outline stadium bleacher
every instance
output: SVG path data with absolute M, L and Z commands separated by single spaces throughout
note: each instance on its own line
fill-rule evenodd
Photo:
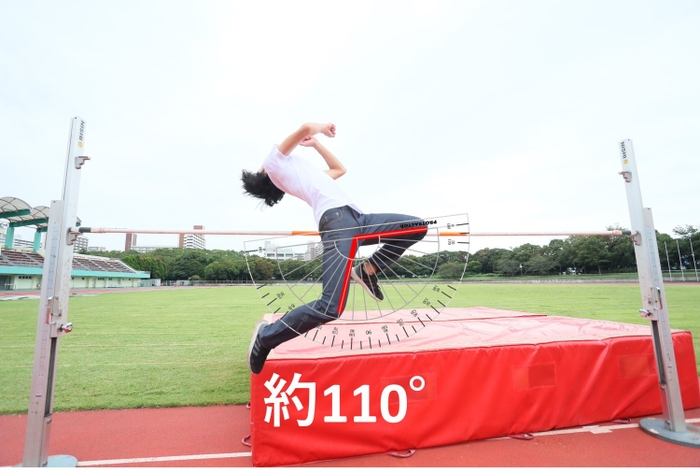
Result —
M 82 255 L 74 255 L 73 260 L 73 270 L 80 270 L 102 272 L 136 273 L 136 271 L 117 259 L 110 259 L 92 258 Z M 0 253 L 0 266 L 7 266 L 34 267 L 43 267 L 44 263 L 44 258 L 40 254 L 21 251 L 3 249 Z

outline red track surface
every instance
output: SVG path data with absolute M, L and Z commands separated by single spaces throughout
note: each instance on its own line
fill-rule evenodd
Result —
M 112 466 L 121 467 L 252 467 L 250 449 L 242 441 L 249 433 L 249 411 L 244 405 L 108 411 L 63 412 L 54 413 L 49 455 L 70 455 L 78 459 L 79 466 L 92 467 Z M 403 458 L 386 454 L 322 462 L 304 466 L 315 467 L 537 467 L 700 467 L 700 449 L 678 445 L 658 439 L 642 431 L 637 425 L 638 418 L 627 424 L 608 424 L 534 434 L 531 440 L 505 438 L 477 441 L 416 451 L 411 457 Z M 27 415 L 0 416 L 0 467 L 19 465 L 22 461 Z M 700 408 L 686 411 L 686 422 L 700 426 Z

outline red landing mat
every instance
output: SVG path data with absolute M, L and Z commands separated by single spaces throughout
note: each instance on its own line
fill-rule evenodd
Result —
M 282 466 L 386 452 L 400 452 L 473 440 L 545 431 L 660 413 L 661 405 L 649 326 L 480 308 L 446 310 L 437 321 L 399 343 L 362 350 L 340 350 L 300 337 L 273 350 L 262 373 L 251 378 L 251 429 L 252 461 L 254 466 Z M 674 331 L 672 335 L 685 410 L 700 406 L 700 392 L 691 335 L 688 331 Z M 376 328 L 376 324 L 352 322 L 361 334 L 365 326 Z

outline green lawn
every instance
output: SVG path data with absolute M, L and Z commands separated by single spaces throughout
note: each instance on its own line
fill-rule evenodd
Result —
M 54 411 L 195 405 L 240 404 L 248 402 L 250 376 L 245 360 L 252 327 L 267 309 L 253 287 L 222 287 L 107 294 L 70 298 L 68 319 L 74 324 L 74 331 L 60 340 Z M 452 303 L 452 307 L 482 306 L 538 312 L 554 315 L 648 324 L 637 314 L 642 302 L 638 285 L 586 284 L 462 284 Z M 38 304 L 37 299 L 0 302 L 0 414 L 26 413 L 31 379 Z M 666 290 L 672 328 L 692 331 L 696 354 L 700 345 L 700 285 L 687 286 L 667 285 Z

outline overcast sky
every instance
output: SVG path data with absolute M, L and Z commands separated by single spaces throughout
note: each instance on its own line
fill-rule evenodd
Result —
M 611 225 L 630 226 L 617 142 L 631 138 L 636 153 L 644 205 L 652 208 L 657 229 L 670 235 L 675 225 L 700 225 L 698 176 L 700 172 L 700 1 L 621 1 L 285 1 L 60 1 L 0 2 L 0 197 L 14 195 L 37 207 L 61 198 L 70 118 L 78 115 L 86 121 L 85 150 L 92 159 L 83 167 L 78 215 L 85 226 L 180 229 L 201 225 L 213 230 L 315 230 L 313 214 L 306 204 L 288 195 L 277 207 L 261 209 L 256 200 L 242 194 L 239 178 L 242 169 L 257 170 L 269 149 L 306 121 L 333 122 L 338 127 L 335 139 L 320 138 L 349 170 L 339 182 L 365 212 L 403 212 L 423 217 L 468 213 L 472 231 L 602 231 Z M 472 239 L 471 251 L 486 247 L 510 248 L 525 243 L 546 244 L 550 239 Z M 90 235 L 90 245 L 123 250 L 123 235 Z M 245 238 L 207 237 L 207 248 L 242 249 Z M 177 236 L 141 236 L 139 245 L 177 245 Z M 310 149 L 299 149 L 299 153 L 321 166 L 324 161 Z M 33 240 L 33 231 L 21 228 L 15 234 Z

